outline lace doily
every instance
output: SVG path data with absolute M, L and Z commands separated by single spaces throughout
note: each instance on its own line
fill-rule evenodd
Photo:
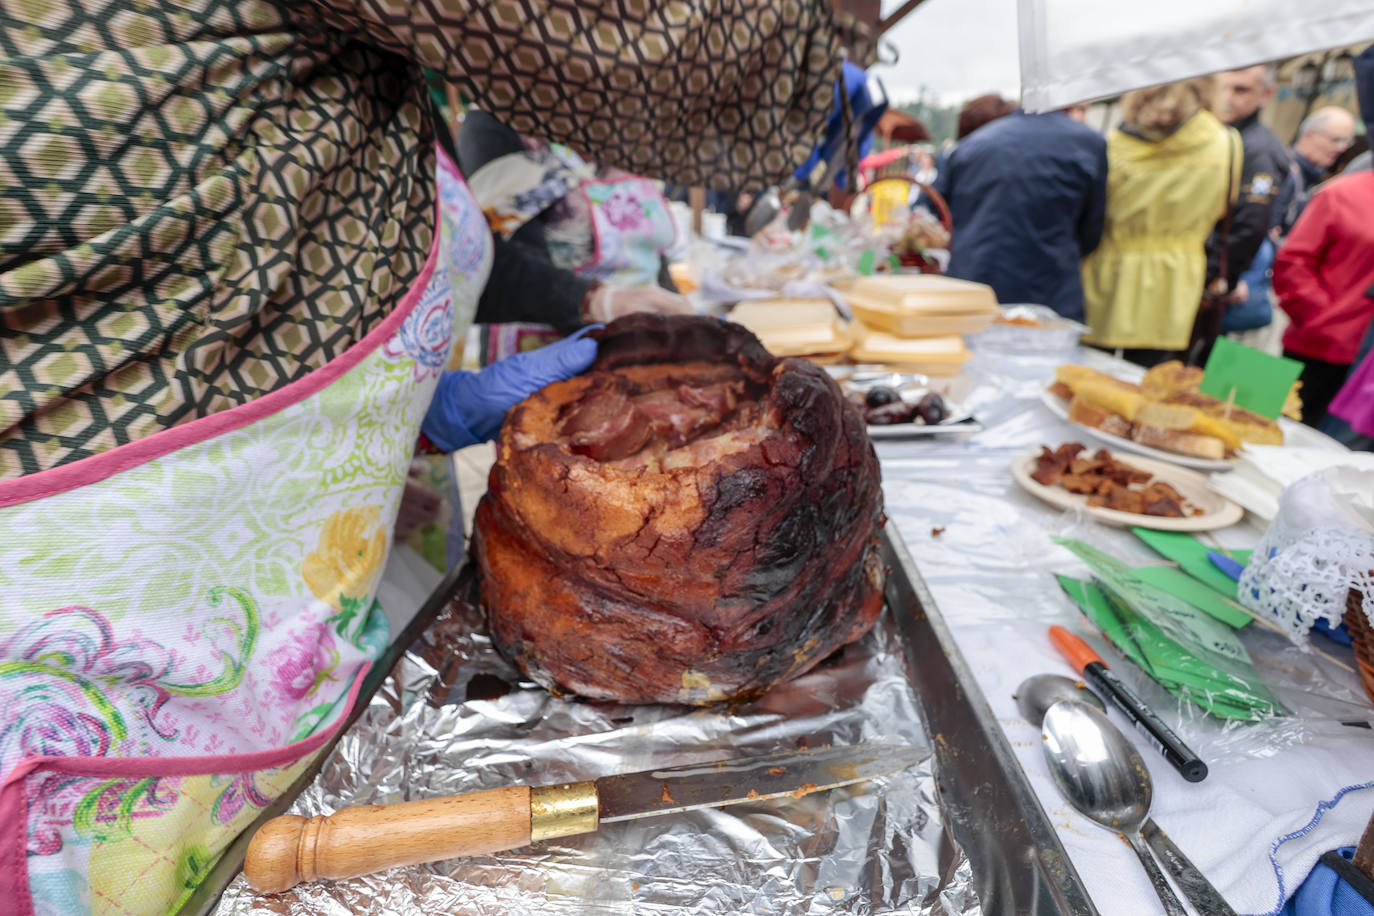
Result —
M 1247 607 L 1275 620 L 1296 644 L 1304 644 L 1312 623 L 1321 618 L 1333 626 L 1339 625 L 1345 612 L 1348 593 L 1352 588 L 1362 595 L 1361 609 L 1374 626 L 1374 527 L 1370 522 L 1370 500 L 1374 498 L 1374 473 L 1334 467 L 1305 477 L 1288 487 L 1280 498 L 1279 510 L 1239 580 L 1239 598 Z

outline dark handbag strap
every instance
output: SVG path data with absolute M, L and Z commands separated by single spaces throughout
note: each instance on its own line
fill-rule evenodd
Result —
M 848 87 L 842 71 L 839 84 L 840 88 L 842 120 L 842 127 L 844 138 L 844 160 L 845 190 L 851 195 L 858 193 L 858 126 L 854 117 Z M 841 59 L 846 59 L 847 55 L 842 52 Z
M 1235 158 L 1237 134 L 1233 128 L 1227 127 L 1228 153 L 1226 164 L 1227 172 L 1227 190 L 1225 200 L 1225 213 L 1223 217 L 1218 260 L 1218 277 L 1227 279 L 1229 288 L 1229 248 L 1233 211 L 1233 195 L 1235 191 Z
M 1235 190 L 1235 157 L 1237 134 L 1235 130 L 1227 127 L 1228 153 L 1226 162 L 1227 174 L 1227 189 L 1218 250 L 1218 273 L 1211 283 L 1221 280 L 1227 288 L 1220 294 L 1214 293 L 1211 284 L 1203 288 L 1187 348 L 1183 353 L 1185 363 L 1190 366 L 1204 365 L 1215 342 L 1221 334 L 1227 308 L 1226 301 L 1229 294 L 1229 247 L 1233 209 L 1232 196 Z

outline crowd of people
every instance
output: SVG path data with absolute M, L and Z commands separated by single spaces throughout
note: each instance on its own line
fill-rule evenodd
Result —
M 1352 160 L 1333 178 L 1333 169 L 1356 140 L 1357 120 L 1343 107 L 1321 107 L 1307 115 L 1290 150 L 1261 120 L 1261 112 L 1277 91 L 1276 67 L 1262 65 L 1126 93 L 1119 101 L 1120 124 L 1105 136 L 1083 124 L 1083 108 L 1032 115 L 995 95 L 976 98 L 961 112 L 958 144 L 940 156 L 932 184 L 948 203 L 954 226 L 949 275 L 991 284 L 1002 303 L 1035 302 L 1088 325 L 1087 341 L 1147 367 L 1172 358 L 1202 364 L 1221 333 L 1300 362 L 1305 421 L 1356 447 L 1371 448 L 1371 439 L 1350 424 L 1369 430 L 1365 374 L 1360 372 L 1374 335 L 1374 222 L 1365 217 L 1374 201 L 1374 178 L 1367 153 Z M 1364 118 L 1374 116 L 1374 59 L 1373 48 L 1355 60 Z

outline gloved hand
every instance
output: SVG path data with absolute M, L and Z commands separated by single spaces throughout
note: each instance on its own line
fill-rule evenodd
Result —
M 656 312 L 670 314 L 693 314 L 693 309 L 685 298 L 656 286 L 628 288 L 616 288 L 598 284 L 589 291 L 582 309 L 584 319 L 593 322 L 608 322 L 618 317 L 636 312 Z
M 536 350 L 507 357 L 478 372 L 452 371 L 444 372 L 420 430 L 437 447 L 444 451 L 451 451 L 495 438 L 509 408 L 544 386 L 585 371 L 596 358 L 597 342 L 583 336 L 600 325 L 582 329 L 575 335 Z

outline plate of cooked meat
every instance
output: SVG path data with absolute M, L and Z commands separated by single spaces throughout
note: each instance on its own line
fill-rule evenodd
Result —
M 1201 531 L 1226 527 L 1239 521 L 1245 512 L 1239 505 L 1208 489 L 1205 475 L 1169 463 L 1132 455 L 1129 462 L 1121 461 L 1104 448 L 1094 451 L 1075 441 L 1052 448 L 1042 445 L 1038 452 L 1017 458 L 1011 468 L 1014 479 L 1027 492 L 1061 509 L 1079 507 L 1101 523 L 1118 526 L 1135 526 L 1168 531 Z

